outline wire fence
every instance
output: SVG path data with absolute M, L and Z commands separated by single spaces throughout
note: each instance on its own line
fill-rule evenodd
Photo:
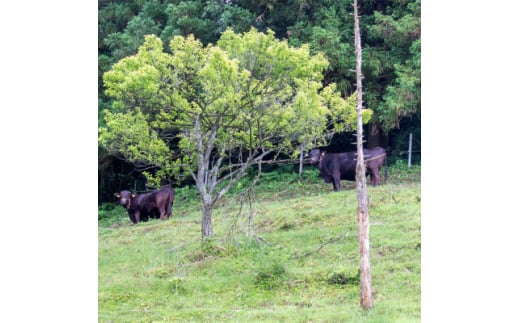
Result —
M 390 163 L 394 163 L 399 160 L 407 160 L 408 168 L 410 168 L 412 164 L 420 163 L 421 157 L 420 158 L 421 150 L 413 150 L 412 147 L 413 140 L 412 135 L 410 132 L 409 141 L 409 149 L 405 151 L 401 150 L 396 150 L 386 149 L 386 162 L 390 164 Z M 307 157 L 303 151 L 302 151 L 300 156 L 296 159 L 265 160 L 261 160 L 250 164 L 251 165 L 264 164 L 287 165 L 293 164 L 294 165 L 299 165 L 298 173 L 301 176 L 303 172 L 303 165 L 310 165 L 310 158 Z M 145 193 L 149 192 L 154 189 L 145 185 L 145 190 L 141 191 L 137 190 L 137 181 L 134 181 L 134 192 L 139 193 Z M 242 163 L 231 165 L 231 167 L 242 167 L 246 165 Z M 170 186 L 175 183 L 171 183 L 161 186 Z

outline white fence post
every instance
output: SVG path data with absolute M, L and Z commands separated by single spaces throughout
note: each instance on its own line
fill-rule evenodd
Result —
M 300 146 L 300 152 L 299 169 L 299 177 L 301 177 L 303 172 L 303 161 L 304 151 L 304 147 L 302 143 Z
M 409 144 L 408 161 L 408 168 L 412 167 L 411 166 L 412 150 L 412 133 L 410 133 L 409 140 Z

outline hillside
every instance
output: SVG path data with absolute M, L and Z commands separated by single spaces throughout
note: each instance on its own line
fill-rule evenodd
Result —
M 356 193 L 353 182 L 344 182 L 343 191 L 333 193 L 331 184 L 326 184 L 311 171 L 299 182 L 292 176 L 266 174 L 269 180 L 262 182 L 255 191 L 256 200 L 253 204 L 254 230 L 250 220 L 251 209 L 246 199 L 232 193 L 218 208 L 213 216 L 215 239 L 202 245 L 200 238 L 200 211 L 194 193 L 187 188 L 177 190 L 177 199 L 173 207 L 173 217 L 167 221 L 154 220 L 131 226 L 123 208 L 119 206 L 110 212 L 117 215 L 115 219 L 101 219 L 99 228 L 98 291 L 99 322 L 172 322 L 176 321 L 289 322 L 377 322 L 420 322 L 421 225 L 420 218 L 420 168 L 393 167 L 387 184 L 377 187 L 369 187 L 371 225 L 370 232 L 372 274 L 375 293 L 373 310 L 364 314 L 359 305 L 359 295 Z

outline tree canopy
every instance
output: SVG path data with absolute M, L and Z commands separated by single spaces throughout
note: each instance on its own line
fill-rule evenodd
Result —
M 248 32 L 239 34 L 227 29 L 216 44 L 205 46 L 193 36 L 175 36 L 169 44 L 169 53 L 163 50 L 163 43 L 158 36 L 148 35 L 136 54 L 122 59 L 103 75 L 106 94 L 114 99 L 112 111 L 105 111 L 105 126 L 100 127 L 99 143 L 106 149 L 146 169 L 156 169 L 144 173 L 149 181 L 158 184 L 161 179 L 174 177 L 182 170 L 190 174 L 195 181 L 203 203 L 203 237 L 211 236 L 211 211 L 216 202 L 244 175 L 250 166 L 261 161 L 268 154 L 283 152 L 290 154 L 302 145 L 308 147 L 323 143 L 327 130 L 333 128 L 337 131 L 352 129 L 356 122 L 355 98 L 343 99 L 333 83 L 323 89 L 322 83 L 323 73 L 329 62 L 322 54 L 311 55 L 308 46 L 292 47 L 285 41 L 279 41 L 269 29 L 266 34 L 253 29 Z M 367 109 L 366 120 L 371 115 Z
M 230 26 L 237 32 L 246 32 L 252 27 L 264 32 L 271 28 L 278 39 L 286 38 L 292 47 L 308 43 L 311 53 L 323 52 L 329 63 L 324 73 L 323 84 L 336 83 L 339 91 L 346 97 L 355 92 L 355 67 L 353 34 L 352 1 L 335 1 L 327 0 L 311 1 L 291 0 L 282 2 L 269 0 L 255 1 L 246 0 L 174 1 L 149 0 L 134 1 L 125 2 L 99 1 L 99 37 L 100 75 L 105 72 L 119 59 L 136 53 L 146 34 L 156 34 L 167 44 L 175 35 L 187 36 L 191 34 L 205 45 L 217 42 L 223 32 Z M 400 121 L 405 116 L 420 115 L 420 30 L 421 0 L 377 0 L 360 3 L 361 29 L 364 51 L 364 66 L 366 103 L 375 113 L 372 122 L 386 132 L 399 127 Z M 104 95 L 100 87 L 100 97 Z

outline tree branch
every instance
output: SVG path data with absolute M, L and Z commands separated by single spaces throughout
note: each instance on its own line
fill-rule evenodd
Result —
M 234 175 L 237 177 L 233 177 L 227 185 L 217 193 L 217 195 L 213 202 L 213 205 L 239 180 L 244 176 L 245 172 L 252 163 L 258 162 L 273 150 L 267 150 L 258 156 L 252 159 L 252 155 L 249 156 L 245 163 L 242 163 L 242 166 L 229 174 L 220 179 L 219 182 L 221 182 L 229 178 Z
M 338 241 L 343 239 L 347 237 L 348 235 L 348 231 L 346 234 L 342 234 L 342 235 L 335 238 L 330 239 L 324 243 L 314 250 L 308 252 L 302 255 L 298 256 L 293 256 L 292 259 L 299 259 L 307 257 L 316 252 L 317 252 L 327 245 Z

